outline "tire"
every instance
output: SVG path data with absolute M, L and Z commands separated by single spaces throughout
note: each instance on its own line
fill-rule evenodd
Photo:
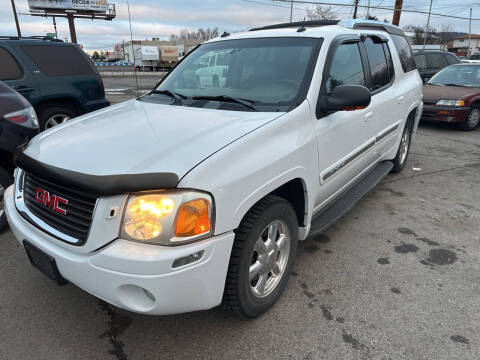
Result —
M 42 109 L 39 113 L 39 120 L 40 130 L 43 131 L 76 117 L 76 113 L 74 109 L 67 105 L 63 105 L 59 106 L 53 106 L 46 108 Z
M 269 195 L 256 204 L 246 215 L 237 229 L 230 260 L 222 303 L 226 310 L 234 313 L 242 318 L 254 318 L 259 316 L 269 309 L 278 300 L 285 288 L 296 257 L 298 242 L 298 224 L 296 214 L 291 204 L 280 197 Z M 268 234 L 270 230 L 274 236 Z M 276 226 L 276 231 L 272 229 Z M 272 243 L 271 239 L 276 239 Z M 252 276 L 250 280 L 250 271 Z
M 478 105 L 473 105 L 467 115 L 465 121 L 459 124 L 460 129 L 464 131 L 471 131 L 473 130 L 479 125 L 480 121 L 480 106 Z
M 408 159 L 410 149 L 412 132 L 412 126 L 413 122 L 409 119 L 408 119 L 404 129 L 398 150 L 396 156 L 393 161 L 394 166 L 391 172 L 394 173 L 400 173 L 404 168 Z
M 212 81 L 213 83 L 213 87 L 215 88 L 219 88 L 220 86 L 219 80 L 217 76 L 214 76 Z
M 4 169 L 5 168 L 0 167 L 0 232 L 4 230 L 7 226 L 7 221 L 4 209 L 4 202 L 3 198 L 4 192 L 13 182 L 13 177 L 11 173 Z

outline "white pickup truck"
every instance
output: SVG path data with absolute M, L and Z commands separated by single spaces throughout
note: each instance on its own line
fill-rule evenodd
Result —
M 5 193 L 5 210 L 13 233 L 25 249 L 32 264 L 61 285 L 69 282 L 118 307 L 143 314 L 172 314 L 212 308 L 220 304 L 246 318 L 259 316 L 275 303 L 285 288 L 295 260 L 298 241 L 321 232 L 347 211 L 388 173 L 401 171 L 406 163 L 411 141 L 422 111 L 422 82 L 416 69 L 407 40 L 399 28 L 379 22 L 360 20 L 292 23 L 268 26 L 211 40 L 190 53 L 153 91 L 142 97 L 82 116 L 36 136 L 17 156 L 15 182 Z M 183 75 L 197 70 L 192 64 L 205 54 L 226 53 L 227 72 L 224 86 L 207 88 L 182 81 Z

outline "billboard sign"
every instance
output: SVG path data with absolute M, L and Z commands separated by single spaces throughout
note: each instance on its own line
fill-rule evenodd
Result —
M 108 0 L 28 0 L 28 2 L 30 9 L 39 10 L 73 10 L 84 11 L 103 12 L 107 12 L 109 7 Z

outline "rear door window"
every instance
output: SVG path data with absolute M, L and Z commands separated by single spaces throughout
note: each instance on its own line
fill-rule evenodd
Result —
M 74 46 L 37 45 L 23 45 L 22 48 L 27 55 L 38 67 L 42 72 L 48 76 L 89 75 L 95 73 L 91 64 L 85 54 L 83 54 L 81 50 Z
M 427 68 L 432 69 L 441 69 L 447 66 L 447 63 L 444 56 L 441 54 L 426 54 L 425 57 L 426 55 Z
M 19 65 L 13 56 L 4 48 L 0 46 L 0 80 L 14 80 L 19 79 L 23 77 L 23 72 Z
M 411 48 L 406 38 L 400 35 L 390 34 L 400 59 L 401 64 L 404 72 L 408 72 L 416 69 L 416 67 Z
M 371 77 L 369 87 L 370 90 L 373 91 L 377 90 L 385 86 L 390 83 L 390 74 L 386 56 L 383 45 L 383 43 L 379 41 L 375 42 L 372 37 L 367 37 L 364 42 L 367 55 L 369 61 Z
M 448 64 L 450 65 L 455 64 L 459 62 L 460 62 L 457 58 L 457 57 L 451 54 L 445 54 L 446 59 Z
M 335 87 L 341 85 L 361 85 L 365 86 L 365 79 L 362 62 L 358 45 L 357 43 L 348 43 L 339 45 L 335 52 L 329 74 L 326 81 L 326 89 L 329 96 Z
M 427 68 L 426 64 L 426 60 L 425 55 L 421 54 L 417 55 L 415 55 L 414 58 L 417 69 L 422 70 L 426 69 Z

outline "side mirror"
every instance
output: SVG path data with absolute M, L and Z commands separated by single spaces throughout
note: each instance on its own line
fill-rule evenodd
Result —
M 349 111 L 363 109 L 369 106 L 371 99 L 371 93 L 366 87 L 359 85 L 340 85 L 335 87 L 330 95 L 326 96 L 320 96 L 317 105 L 317 115 L 320 113 L 340 111 Z
M 426 77 L 424 78 L 423 79 L 423 83 L 425 84 L 431 79 L 427 77 Z

